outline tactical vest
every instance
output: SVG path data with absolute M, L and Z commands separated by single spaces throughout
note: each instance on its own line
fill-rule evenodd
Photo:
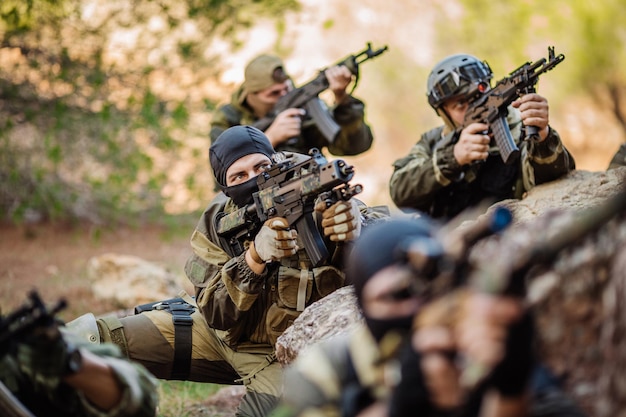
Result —
M 467 208 L 475 205 L 486 199 L 490 199 L 498 201 L 514 197 L 516 185 L 520 172 L 520 165 L 516 162 L 508 165 L 504 163 L 498 152 L 489 155 L 486 161 L 473 164 L 467 169 L 473 171 L 473 180 L 467 180 L 468 174 L 462 179 L 452 183 L 436 192 L 429 213 L 433 218 L 452 218 Z M 427 132 L 427 139 L 432 140 L 441 140 L 442 127 Z M 459 135 L 454 135 L 453 144 L 458 141 Z

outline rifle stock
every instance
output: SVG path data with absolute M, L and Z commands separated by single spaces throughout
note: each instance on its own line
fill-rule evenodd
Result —
M 318 199 L 325 202 L 327 207 L 340 200 L 346 201 L 363 190 L 360 185 L 348 185 L 354 174 L 354 168 L 339 159 L 328 162 L 318 149 L 313 148 L 308 156 L 300 154 L 287 154 L 284 160 L 277 161 L 264 172 L 259 175 L 257 181 L 260 190 L 253 194 L 253 203 L 232 213 L 223 215 L 217 219 L 217 234 L 226 240 L 235 254 L 244 252 L 244 241 L 253 239 L 260 228 L 267 219 L 275 217 L 284 217 L 290 226 L 296 229 L 314 266 L 317 266 L 327 259 L 329 255 L 324 239 L 313 217 L 314 206 Z
M 458 129 L 459 133 L 467 125 L 478 122 L 487 123 L 494 135 L 494 139 L 499 149 L 502 160 L 507 164 L 513 163 L 519 156 L 519 149 L 513 139 L 506 120 L 509 105 L 522 95 L 535 92 L 535 87 L 540 75 L 551 70 L 565 59 L 564 54 L 555 55 L 553 47 L 548 47 L 548 59 L 542 58 L 534 63 L 527 62 L 496 83 L 494 87 L 489 89 L 485 82 L 476 86 L 474 91 L 470 93 L 469 106 L 466 112 L 463 125 Z M 536 127 L 524 126 L 524 139 L 538 139 L 538 131 Z
M 400 259 L 406 260 L 413 269 L 415 274 L 421 278 L 426 278 L 431 281 L 430 296 L 435 297 L 445 295 L 461 283 L 460 278 L 467 273 L 469 266 L 469 253 L 474 244 L 487 237 L 500 232 L 508 227 L 512 221 L 512 214 L 506 207 L 496 207 L 495 209 L 475 221 L 469 226 L 464 227 L 452 225 L 462 219 L 454 219 L 444 227 L 432 238 L 420 237 L 404 243 L 400 250 Z M 474 209 L 469 209 L 458 216 L 466 218 L 475 216 Z M 479 207 L 475 211 L 481 211 Z
M 312 80 L 297 88 L 293 89 L 279 99 L 272 110 L 269 114 L 253 123 L 253 126 L 265 131 L 273 122 L 278 114 L 290 108 L 302 108 L 307 111 L 307 115 L 320 130 L 326 139 L 332 144 L 335 140 L 340 128 L 328 113 L 327 109 L 319 101 L 318 95 L 329 87 L 329 83 L 324 73 L 328 67 L 319 71 L 318 75 Z M 371 46 L 371 43 L 367 43 L 367 47 L 362 51 L 347 57 L 335 64 L 346 66 L 356 78 L 353 91 L 358 81 L 360 64 L 381 54 L 387 50 L 387 45 L 374 51 Z

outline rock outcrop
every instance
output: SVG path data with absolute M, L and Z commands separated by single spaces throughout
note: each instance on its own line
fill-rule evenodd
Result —
M 622 377 L 626 369 L 626 354 L 622 344 L 626 337 L 626 236 L 626 213 L 623 213 L 561 252 L 539 269 L 530 272 L 527 276 L 528 299 L 537 313 L 540 350 L 544 360 L 565 382 L 566 389 L 590 414 L 599 417 L 622 416 L 626 407 L 626 386 Z M 531 190 L 523 200 L 506 200 L 496 204 L 510 209 L 514 217 L 514 223 L 501 234 L 481 241 L 470 251 L 471 260 L 488 260 L 496 257 L 514 259 L 522 251 L 541 243 L 543 239 L 572 225 L 576 215 L 583 210 L 593 210 L 626 187 L 626 167 L 604 172 L 575 171 L 560 180 L 538 186 Z M 361 318 L 353 298 L 346 296 L 350 289 L 343 289 L 336 297 L 330 296 L 310 306 L 278 340 L 277 347 L 281 362 L 287 365 L 308 345 L 351 329 Z M 342 317 L 337 320 L 330 317 Z
M 98 298 L 112 300 L 127 308 L 136 305 L 175 297 L 181 287 L 175 275 L 171 273 L 166 269 L 158 265 L 135 256 L 107 253 L 90 259 L 87 264 L 87 274 L 94 295 Z

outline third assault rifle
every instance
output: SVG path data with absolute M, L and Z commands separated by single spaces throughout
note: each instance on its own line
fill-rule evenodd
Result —
M 318 95 L 329 87 L 329 83 L 324 73 L 325 68 L 319 72 L 316 78 L 299 87 L 292 90 L 278 100 L 272 111 L 252 125 L 264 131 L 271 125 L 278 114 L 290 108 L 302 108 L 306 110 L 307 115 L 311 117 L 320 131 L 329 142 L 333 143 L 340 129 L 318 98 Z M 357 54 L 349 56 L 336 64 L 346 66 L 356 77 L 354 88 L 358 81 L 360 64 L 381 54 L 387 50 L 387 46 L 376 50 L 372 50 L 371 43 L 367 43 L 367 48 Z
M 295 153 L 279 153 L 275 155 L 273 164 L 264 172 L 259 175 L 257 180 L 259 191 L 253 193 L 253 203 L 229 214 L 225 214 L 217 219 L 217 234 L 225 239 L 236 254 L 244 252 L 243 243 L 247 240 L 252 240 L 265 221 L 273 217 L 285 217 L 290 227 L 295 228 L 303 241 L 307 254 L 315 267 L 320 264 L 330 256 L 326 245 L 313 217 L 314 207 L 317 201 L 324 201 L 327 207 L 340 200 L 346 201 L 363 190 L 359 184 L 352 186 L 348 184 L 354 174 L 354 168 L 340 159 L 328 162 L 318 149 L 312 148 L 309 156 Z
M 476 122 L 487 123 L 492 131 L 502 159 L 507 164 L 514 162 L 519 155 L 519 149 L 513 139 L 506 120 L 508 106 L 519 97 L 525 94 L 534 93 L 536 84 L 540 75 L 550 70 L 564 60 L 564 54 L 555 55 L 553 47 L 548 47 L 549 56 L 547 60 L 543 58 L 533 63 L 527 62 L 504 78 L 498 81 L 494 87 L 490 89 L 488 83 L 481 83 L 476 86 L 476 90 L 470 95 L 468 108 L 466 112 L 462 128 Z M 535 126 L 525 126 L 525 138 L 537 139 L 539 134 Z

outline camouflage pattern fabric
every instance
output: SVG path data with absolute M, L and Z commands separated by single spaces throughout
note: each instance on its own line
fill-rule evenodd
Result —
M 84 343 L 80 345 L 81 349 L 86 349 L 98 355 L 113 371 L 123 391 L 122 400 L 117 406 L 107 412 L 95 408 L 82 394 L 61 381 L 57 376 L 46 377 L 40 374 L 36 380 L 22 371 L 16 357 L 12 355 L 6 355 L 0 359 L 0 380 L 36 417 L 55 417 L 59 416 L 74 417 L 148 417 L 155 416 L 158 399 L 155 379 L 147 370 L 140 365 L 121 358 L 119 350 L 116 345 L 108 344 L 97 345 Z
M 351 333 L 341 335 L 315 345 L 303 352 L 285 372 L 284 394 L 280 405 L 270 417 L 324 417 L 352 415 L 348 409 L 358 413 L 359 402 L 379 401 L 384 402 L 390 397 L 390 384 L 385 378 L 393 368 L 393 364 L 382 361 L 377 345 L 364 324 Z
M 492 148 L 487 163 L 459 166 L 453 154 L 453 148 L 456 141 L 455 134 L 442 126 L 425 133 L 412 148 L 407 156 L 394 161 L 394 171 L 390 180 L 390 193 L 394 202 L 399 208 L 419 210 L 427 213 L 436 218 L 451 218 L 466 208 L 488 197 L 497 201 L 509 198 L 522 198 L 523 194 L 536 185 L 557 179 L 575 168 L 574 159 L 563 145 L 557 132 L 551 128 L 548 136 L 543 142 L 521 141 L 521 120 L 518 111 L 511 107 L 507 121 L 514 139 L 521 151 L 521 157 L 517 163 L 506 165 L 498 162 L 499 155 L 496 147 Z

